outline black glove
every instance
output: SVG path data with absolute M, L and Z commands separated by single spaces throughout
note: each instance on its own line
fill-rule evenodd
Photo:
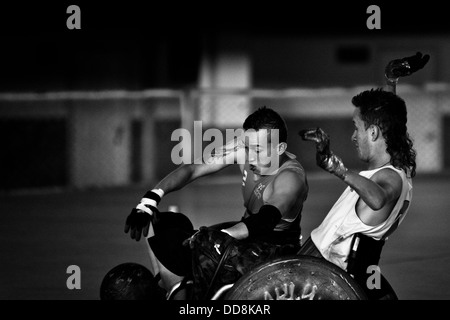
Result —
M 299 133 L 303 140 L 308 141 L 312 141 L 316 143 L 316 162 L 318 166 L 344 180 L 346 174 L 348 170 L 344 165 L 341 159 L 333 153 L 330 149 L 330 140 L 328 135 L 320 128 L 315 128 L 311 129 L 301 130 Z
M 151 221 L 153 217 L 147 213 L 136 208 L 133 208 L 131 212 L 128 216 L 126 220 L 124 232 L 127 233 L 131 230 L 130 234 L 131 238 L 136 240 L 136 242 L 140 240 L 142 235 L 145 237 L 148 233 Z M 157 211 L 155 209 L 154 213 Z
M 130 235 L 132 239 L 139 241 L 142 235 L 147 236 L 149 230 L 150 222 L 156 223 L 158 214 L 157 206 L 162 197 L 152 190 L 147 192 L 141 200 L 141 201 L 135 209 L 134 207 L 126 220 L 124 232 L 127 233 L 131 230 Z
M 385 69 L 385 75 L 387 79 L 391 82 L 397 82 L 399 77 L 403 77 L 408 76 L 423 68 L 428 62 L 431 56 L 427 54 L 423 56 L 421 52 L 417 52 L 416 55 L 398 59 L 391 60 L 388 64 Z

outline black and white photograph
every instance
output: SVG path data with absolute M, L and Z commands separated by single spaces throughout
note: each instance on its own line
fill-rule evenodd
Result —
M 450 300 L 450 66 L 450 20 L 442 3 L 392 2 L 284 2 L 174 1 L 110 2 L 14 2 L 0 6 L 0 300 L 147 300 L 145 304 L 160 309 L 172 302 L 170 315 L 216 318 L 253 315 L 276 316 L 280 308 L 273 300 Z M 290 302 L 295 311 L 299 302 Z

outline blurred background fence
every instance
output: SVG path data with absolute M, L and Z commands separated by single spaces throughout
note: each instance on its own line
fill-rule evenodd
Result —
M 331 135 L 332 149 L 344 159 L 345 163 L 354 168 L 361 168 L 350 139 L 353 130 L 351 98 L 370 86 L 345 88 L 297 89 L 266 90 L 262 89 L 235 90 L 231 89 L 151 90 L 135 91 L 94 91 L 27 93 L 0 93 L 0 189 L 4 192 L 27 189 L 109 187 L 153 183 L 176 167 L 171 158 L 172 149 L 181 141 L 172 141 L 171 136 L 174 130 L 184 127 L 192 133 L 194 121 L 201 121 L 203 132 L 210 127 L 222 130 L 240 128 L 246 116 L 258 107 L 265 106 L 275 109 L 285 118 L 289 129 L 288 149 L 298 156 L 308 172 L 316 172 L 314 147 L 300 140 L 296 132 L 302 128 L 320 126 Z M 428 84 L 423 86 L 400 85 L 397 92 L 406 101 L 408 108 L 408 128 L 418 154 L 418 173 L 440 173 L 450 168 L 450 84 Z M 231 168 L 220 174 L 233 174 L 238 173 Z M 202 141 L 204 147 L 210 141 Z

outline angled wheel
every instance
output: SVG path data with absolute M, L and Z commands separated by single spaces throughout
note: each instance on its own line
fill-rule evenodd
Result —
M 366 300 L 367 296 L 362 289 L 350 275 L 340 268 L 325 260 L 309 256 L 294 256 L 290 257 L 285 257 L 264 263 L 254 268 L 238 280 L 225 296 L 225 300 Z

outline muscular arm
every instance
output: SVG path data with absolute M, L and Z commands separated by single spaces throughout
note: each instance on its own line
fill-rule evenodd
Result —
M 159 203 L 164 195 L 182 188 L 191 182 L 201 177 L 218 171 L 234 163 L 235 156 L 239 153 L 245 152 L 245 150 L 242 151 L 238 148 L 232 148 L 226 149 L 225 146 L 217 156 L 213 157 L 212 161 L 206 161 L 206 163 L 181 165 L 175 170 L 170 173 L 157 184 L 154 189 L 147 191 L 137 206 L 133 209 L 126 219 L 124 232 L 127 233 L 131 230 L 130 234 L 131 238 L 139 241 L 142 235 L 147 236 L 149 231 L 151 219 L 154 223 L 158 220 L 157 213 L 157 207 Z
M 400 196 L 402 185 L 402 181 L 399 175 L 393 170 L 388 168 L 380 170 L 369 179 L 347 169 L 344 165 L 341 159 L 332 152 L 329 147 L 329 137 L 321 128 L 304 130 L 298 132 L 304 140 L 314 141 L 316 144 L 316 159 L 317 163 L 320 167 L 337 176 L 353 189 L 360 197 L 356 209 L 358 216 L 365 222 L 375 223 L 384 220 L 391 211 L 394 200 Z
M 375 224 L 380 223 L 386 219 L 389 214 L 393 204 L 397 200 L 401 193 L 402 187 L 402 182 L 400 176 L 394 171 L 390 169 L 383 169 L 374 174 L 373 179 L 368 179 L 352 171 L 348 171 L 344 180 L 360 197 L 360 199 L 357 204 L 356 210 L 363 222 L 370 222 Z M 378 217 L 373 217 L 373 213 L 377 213 Z
M 162 189 L 165 194 L 178 190 L 197 179 L 201 177 L 209 175 L 219 171 L 230 165 L 235 163 L 242 153 L 245 153 L 245 150 L 239 146 L 237 140 L 235 140 L 228 143 L 216 154 L 210 158 L 206 159 L 206 163 L 198 164 L 188 164 L 180 166 L 169 174 L 155 186 L 155 189 Z
M 159 182 L 155 187 L 155 189 L 163 189 L 165 194 L 178 190 L 182 188 L 188 184 L 199 178 L 219 171 L 228 165 L 206 164 L 188 164 L 186 165 L 182 165 L 170 173 Z
M 377 172 L 370 180 L 352 171 L 348 171 L 344 181 L 346 183 L 356 192 L 360 195 L 361 199 L 373 210 L 380 210 L 389 202 L 395 199 L 400 195 L 402 182 L 400 177 L 397 173 L 390 169 L 384 169 Z
M 307 185 L 302 183 L 297 174 L 288 170 L 286 170 L 279 174 L 273 182 L 273 186 L 265 201 L 265 204 L 271 205 L 277 208 L 280 212 L 282 216 L 293 207 L 299 197 L 305 199 L 307 192 Z M 246 239 L 249 235 L 248 228 L 244 222 L 240 222 L 234 226 L 224 230 L 226 232 L 237 239 Z

